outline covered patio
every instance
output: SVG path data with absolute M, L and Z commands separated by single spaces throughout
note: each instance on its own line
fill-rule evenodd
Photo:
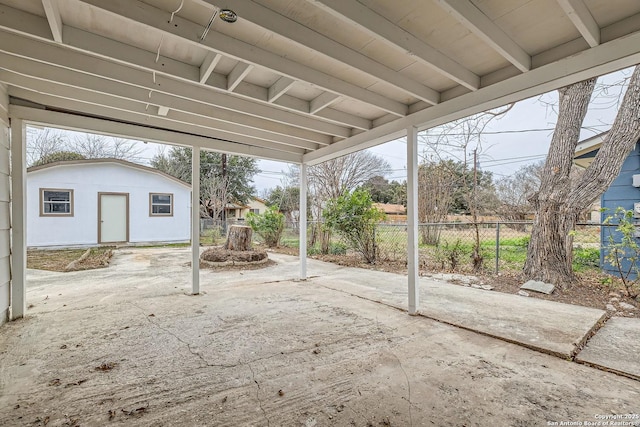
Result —
M 0 0 L 0 320 L 28 318 L 2 327 L 2 350 L 17 363 L 2 373 L 4 401 L 41 390 L 1 411 L 0 420 L 19 425 L 21 413 L 44 425 L 47 413 L 35 410 L 56 405 L 70 410 L 55 412 L 57 422 L 73 425 L 73 413 L 87 424 L 101 425 L 110 420 L 158 425 L 171 418 L 174 425 L 206 424 L 215 411 L 217 425 L 390 425 L 392 417 L 397 425 L 514 425 L 595 419 L 597 415 L 631 412 L 638 400 L 637 382 L 420 317 L 409 317 L 402 311 L 332 289 L 290 280 L 268 285 L 252 275 L 233 281 L 221 274 L 199 271 L 199 150 L 209 150 L 300 164 L 300 208 L 306 212 L 306 171 L 309 166 L 398 138 L 407 138 L 408 210 L 408 277 L 401 303 L 410 315 L 421 311 L 417 256 L 418 131 L 640 63 L 640 2 L 633 0 L 139 0 Z M 193 147 L 192 248 L 186 255 L 192 266 L 169 282 L 147 269 L 122 292 L 102 281 L 88 294 L 85 287 L 71 291 L 75 308 L 26 308 L 44 299 L 37 289 L 27 291 L 25 207 L 26 126 L 32 124 Z M 305 217 L 301 217 L 300 257 L 287 265 L 297 271 L 297 279 L 307 280 Z M 60 402 L 47 395 L 46 387 L 80 388 Z M 150 389 L 162 398 L 151 403 L 142 397 Z M 131 393 L 118 403 L 104 392 L 117 393 Z M 48 357 L 60 359 L 58 368 L 47 369 Z
M 260 270 L 230 271 L 201 271 L 202 294 L 191 296 L 188 248 L 123 248 L 116 251 L 109 269 L 63 273 L 28 270 L 28 298 L 30 302 L 27 319 L 6 324 L 0 336 L 0 426 L 140 425 L 145 426 L 545 426 L 563 422 L 599 422 L 614 414 L 636 414 L 640 383 L 636 380 L 573 362 L 572 356 L 604 311 L 481 290 L 420 278 L 421 287 L 430 295 L 424 316 L 406 316 L 403 275 L 344 267 L 309 259 L 310 278 L 298 282 L 298 260 L 291 255 L 269 254 L 277 264 Z M 627 347 L 633 355 L 635 347 L 621 339 L 603 346 L 611 362 Z M 628 360 L 616 370 L 640 369 Z
M 0 105 L 2 178 L 0 311 L 14 320 L 25 315 L 25 125 L 29 123 L 193 147 L 193 188 L 198 190 L 199 150 L 206 149 L 300 164 L 301 210 L 305 210 L 307 166 L 405 136 L 407 143 L 409 255 L 408 310 L 413 315 L 419 310 L 417 282 L 417 132 L 437 125 L 639 63 L 640 52 L 640 3 L 634 0 L 490 0 L 406 0 L 402 1 L 280 0 L 0 0 Z M 300 278 L 306 278 L 306 235 L 300 234 Z M 193 263 L 192 294 L 200 292 L 198 266 Z M 193 243 L 197 244 L 197 209 L 193 209 Z M 193 191 L 193 206 L 197 205 L 199 191 Z

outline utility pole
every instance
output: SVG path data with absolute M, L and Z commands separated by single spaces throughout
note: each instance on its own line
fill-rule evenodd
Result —
M 476 222 L 477 208 L 477 183 L 478 185 L 477 176 L 477 147 L 475 147 L 473 153 L 473 165 L 474 163 L 473 170 L 473 198 L 472 202 L 473 210 L 474 222 Z
M 479 227 L 477 213 L 477 189 L 478 185 L 477 168 L 477 146 L 473 152 L 473 185 L 471 206 L 472 216 L 475 232 L 475 243 L 472 256 L 474 272 L 480 271 L 483 262 L 483 258 L 480 252 L 480 246 Z
M 224 153 L 221 156 L 221 166 L 222 178 L 222 182 L 226 189 L 227 185 L 227 179 L 226 181 L 227 173 L 227 155 L 228 154 Z M 228 196 L 226 191 L 224 192 L 225 198 L 226 199 L 222 201 L 223 205 L 222 213 L 223 217 L 223 221 L 225 221 L 226 223 L 227 217 L 226 210 L 226 206 L 228 202 Z

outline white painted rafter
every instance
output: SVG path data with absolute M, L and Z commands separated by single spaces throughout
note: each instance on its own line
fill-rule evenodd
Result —
M 200 67 L 195 67 L 179 61 L 122 43 L 72 27 L 64 26 L 64 44 L 79 50 L 155 72 L 164 75 L 181 79 L 190 82 L 198 81 L 211 87 L 222 91 L 227 92 L 227 76 L 213 72 L 222 55 L 210 51 Z M 0 28 L 24 33 L 28 31 L 33 35 L 39 38 L 49 39 L 46 20 L 0 4 Z M 365 121 L 353 115 L 342 112 L 315 115 L 317 117 L 331 121 L 337 124 L 362 129 L 369 129 L 371 125 L 370 121 Z M 234 93 L 250 99 L 267 104 L 274 102 L 268 100 L 268 88 L 242 82 L 234 88 Z M 309 106 L 307 101 L 291 98 L 291 100 L 277 104 L 289 110 L 305 114 L 309 113 Z M 28 27 L 21 25 L 21 23 L 28 23 Z
M 531 69 L 531 56 L 519 46 L 503 31 L 473 4 L 467 0 L 434 0 L 450 14 L 510 62 L 523 72 L 527 71 Z
M 474 90 L 478 89 L 480 85 L 480 77 L 403 29 L 357 1 L 331 0 L 309 0 L 339 19 L 354 23 L 371 34 L 394 46 L 398 47 L 411 54 L 416 58 L 439 73 L 464 86 L 469 89 Z
M 339 95 L 328 92 L 325 92 L 313 99 L 310 103 L 310 113 L 315 114 L 324 109 L 330 105 L 335 102 L 340 98 Z
M 45 12 L 51 31 L 54 41 L 61 43 L 63 42 L 63 25 L 60 12 L 58 5 L 57 0 L 42 0 L 42 2 Z
M 304 162 L 312 165 L 402 137 L 409 126 L 417 126 L 419 130 L 427 129 L 478 113 L 567 86 L 574 83 L 640 64 L 640 32 L 637 31 L 624 37 L 617 38 L 593 48 L 566 56 L 561 59 L 518 75 L 497 82 L 473 92 L 461 95 L 430 108 L 418 111 L 404 118 L 393 120 L 380 125 L 367 132 L 361 133 L 335 143 L 329 146 L 304 155 Z
M 272 103 L 274 102 L 287 92 L 287 90 L 291 88 L 294 84 L 295 80 L 285 77 L 281 77 L 272 85 L 268 89 L 268 101 Z
M 136 113 L 101 105 L 97 105 L 50 95 L 46 95 L 20 88 L 12 87 L 10 91 L 12 96 L 32 102 L 42 103 L 52 110 L 59 109 L 68 112 L 76 112 L 75 114 L 105 117 L 124 123 L 130 123 L 167 129 L 204 137 L 228 141 L 274 151 L 272 159 L 278 158 L 279 154 L 286 154 L 301 155 L 306 151 L 301 148 L 287 146 L 251 137 L 246 134 L 232 133 L 204 128 L 163 118 L 149 113 Z M 152 105 L 149 109 L 156 109 Z M 17 100 L 13 102 L 18 104 Z
M 231 92 L 235 89 L 250 72 L 252 70 L 253 66 L 250 64 L 239 62 L 231 71 L 227 77 L 227 90 Z
M 590 46 L 594 47 L 600 44 L 600 30 L 599 26 L 591 14 L 588 8 L 582 0 L 557 0 L 559 4 L 581 34 Z
M 79 52 L 13 34 L 3 33 L 0 39 L 0 51 L 19 56 L 27 56 L 45 64 L 74 69 L 81 72 L 98 76 L 109 80 L 113 80 L 146 89 L 150 94 L 161 93 L 173 97 L 177 94 L 181 97 L 202 103 L 306 129 L 331 135 L 344 137 L 350 135 L 350 129 L 346 127 L 324 122 L 310 116 L 305 116 L 287 111 L 272 108 L 265 104 L 260 104 L 225 93 L 217 93 L 212 97 L 212 89 L 205 89 L 200 85 L 180 81 L 157 74 L 154 82 L 150 73 L 98 58 L 91 57 Z M 160 103 L 171 108 L 171 101 L 167 103 Z
M 105 85 L 104 79 L 68 70 L 61 70 L 49 65 L 35 63 L 23 58 L 17 58 L 0 53 L 0 61 L 16 71 L 13 72 L 0 69 L 0 77 L 11 85 L 54 96 L 77 99 L 86 102 L 132 113 L 150 114 L 147 105 L 151 102 L 161 105 L 172 105 L 167 117 L 186 123 L 192 122 L 199 126 L 211 128 L 215 130 L 240 134 L 301 148 L 312 149 L 329 143 L 325 136 L 251 116 L 241 114 L 196 103 L 187 99 L 173 98 L 164 94 L 157 93 L 150 99 L 146 90 L 115 82 Z
M 242 18 L 283 37 L 328 56 L 389 84 L 432 105 L 436 105 L 440 99 L 438 92 L 416 81 L 401 75 L 395 71 L 373 60 L 361 53 L 351 49 L 297 22 L 277 13 L 270 9 L 251 0 L 233 0 L 233 10 Z M 217 8 L 224 8 L 226 4 L 224 0 L 204 0 Z
M 203 32 L 201 27 L 176 15 L 170 24 L 166 18 L 166 12 L 138 0 L 111 0 L 107 2 L 100 0 L 76 0 L 129 20 L 180 38 L 184 41 L 241 61 L 269 69 L 278 74 L 309 83 L 332 92 L 340 93 L 347 97 L 370 105 L 398 116 L 405 116 L 408 111 L 407 105 L 350 83 L 287 58 L 272 53 L 237 39 L 215 31 L 210 31 L 205 39 L 200 42 L 199 35 Z
M 216 66 L 222 57 L 220 53 L 209 52 L 208 53 L 204 60 L 199 69 L 199 82 L 203 84 L 207 81 L 213 72 Z
M 306 149 L 317 149 L 320 145 L 298 140 L 292 137 L 246 127 L 176 110 L 169 110 L 166 116 L 157 116 L 150 114 L 155 107 L 105 94 L 100 94 L 83 89 L 70 87 L 14 74 L 8 75 L 6 71 L 0 71 L 0 77 L 11 84 L 10 96 L 68 111 L 78 111 L 100 117 L 109 117 L 126 122 L 136 121 L 141 124 L 174 129 L 180 131 L 210 137 L 239 141 L 245 143 L 250 141 L 258 146 L 284 152 L 300 153 Z
M 12 117 L 19 118 L 31 123 L 51 126 L 60 128 L 85 132 L 89 131 L 112 136 L 138 139 L 146 141 L 169 144 L 175 144 L 205 148 L 210 150 L 231 153 L 253 157 L 266 158 L 274 158 L 272 150 L 194 135 L 163 129 L 158 129 L 103 119 L 14 105 L 10 105 L 10 113 Z M 292 162 L 301 162 L 301 156 L 293 154 L 281 153 L 276 160 Z

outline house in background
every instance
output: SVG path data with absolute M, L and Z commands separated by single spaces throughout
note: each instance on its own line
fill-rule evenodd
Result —
M 386 214 L 385 222 L 406 222 L 407 218 L 406 209 L 403 205 L 399 204 L 378 203 L 374 203 L 373 206 L 380 211 Z
M 613 182 L 600 198 L 600 206 L 605 210 L 598 213 L 597 221 L 602 222 L 620 206 L 626 210 L 633 210 L 637 224 L 638 236 L 640 236 L 640 144 L 636 143 L 634 148 L 624 161 L 620 172 Z M 578 144 L 574 158 L 574 163 L 579 166 L 585 168 L 591 164 L 607 133 L 603 133 L 582 141 Z M 610 234 L 614 237 L 615 242 L 620 240 L 620 235 L 612 230 L 612 227 L 601 227 L 600 233 L 601 253 L 601 266 L 604 271 L 613 275 L 619 275 L 618 270 L 604 262 Z M 623 260 L 622 268 L 627 269 L 629 265 L 627 260 Z
M 265 201 L 259 198 L 253 197 L 248 202 L 246 205 L 235 203 L 228 203 L 225 208 L 226 212 L 226 219 L 242 219 L 246 218 L 247 213 L 251 212 L 257 214 L 263 214 L 268 208 Z
M 257 214 L 264 214 L 268 207 L 265 200 L 255 197 L 250 199 L 246 206 L 246 210 L 242 212 L 243 217 L 246 217 L 246 214 L 250 212 Z
M 62 247 L 107 244 L 188 242 L 190 238 L 190 198 L 191 186 L 183 181 L 152 168 L 116 159 L 92 159 L 86 160 L 56 162 L 27 169 L 27 247 Z

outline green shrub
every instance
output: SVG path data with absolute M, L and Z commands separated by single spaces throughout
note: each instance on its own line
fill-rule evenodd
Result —
M 600 250 L 597 248 L 578 248 L 580 247 L 574 249 L 573 256 L 574 270 L 580 271 L 586 268 L 598 268 L 600 265 Z
M 264 239 L 266 245 L 271 248 L 278 246 L 284 227 L 285 219 L 283 214 L 278 211 L 275 207 L 270 207 L 262 214 L 248 213 L 246 217 L 247 222 L 252 229 L 261 237 Z
M 633 211 L 618 207 L 614 213 L 607 216 L 602 224 L 611 224 L 616 225 L 614 232 L 607 226 L 608 234 L 606 252 L 604 256 L 604 261 L 617 270 L 625 288 L 628 296 L 634 298 L 640 295 L 640 268 L 638 264 L 640 263 L 640 247 L 635 236 L 636 230 L 634 215 Z
M 334 242 L 336 243 L 330 243 L 329 249 L 329 253 L 332 255 L 345 255 L 347 251 L 347 245 L 343 243 L 339 242 Z
M 334 200 L 330 200 L 323 214 L 325 225 L 336 231 L 346 241 L 348 245 L 361 254 L 368 263 L 372 264 L 376 262 L 377 254 L 377 245 L 375 231 L 378 222 L 385 218 L 385 214 L 373 206 L 372 200 L 369 191 L 358 189 L 351 193 L 346 193 Z

